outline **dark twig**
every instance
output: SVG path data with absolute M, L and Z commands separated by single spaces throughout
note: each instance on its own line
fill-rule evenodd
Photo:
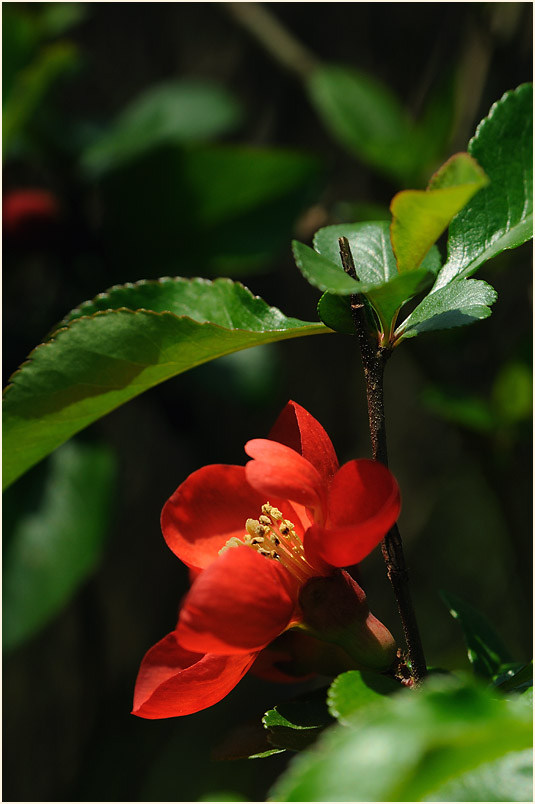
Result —
M 373 458 L 388 467 L 388 460 L 384 408 L 383 379 L 385 365 L 391 353 L 390 347 L 381 347 L 374 343 L 370 336 L 364 300 L 356 293 L 350 297 L 351 308 L 360 350 L 366 384 L 369 421 Z M 395 524 L 382 541 L 382 551 L 387 569 L 387 573 L 395 595 L 407 645 L 413 681 L 417 684 L 426 673 L 426 664 L 408 583 L 408 574 L 403 553 L 402 542 L 398 527 Z M 356 280 L 358 278 L 347 238 L 343 237 L 339 239 L 341 260 L 345 271 Z

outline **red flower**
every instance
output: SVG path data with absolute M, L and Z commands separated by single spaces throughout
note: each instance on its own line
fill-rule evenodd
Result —
M 249 670 L 261 652 L 262 675 L 270 658 L 287 655 L 287 646 L 277 653 L 277 645 L 267 648 L 280 635 L 301 637 L 303 632 L 316 640 L 336 643 L 328 651 L 341 654 L 355 667 L 387 670 L 395 657 L 395 646 L 389 631 L 370 613 L 363 590 L 340 568 L 360 562 L 381 540 L 399 516 L 400 500 L 396 481 L 384 465 L 368 460 L 353 460 L 340 467 L 332 443 L 321 425 L 304 409 L 292 401 L 283 410 L 267 439 L 254 439 L 244 446 L 252 460 L 246 466 L 210 465 L 195 472 L 184 481 L 164 506 L 161 519 L 164 538 L 172 551 L 189 567 L 194 581 L 181 609 L 176 629 L 148 651 L 141 664 L 135 688 L 133 713 L 149 719 L 189 714 L 212 705 L 223 698 Z
M 16 189 L 5 194 L 2 200 L 2 213 L 3 229 L 10 234 L 16 234 L 34 223 L 49 222 L 56 219 L 59 214 L 59 207 L 58 202 L 54 195 L 47 190 L 35 188 L 26 188 L 24 189 Z

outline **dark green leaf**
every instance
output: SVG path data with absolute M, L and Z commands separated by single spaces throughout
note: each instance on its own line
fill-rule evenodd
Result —
M 355 326 L 351 311 L 350 300 L 346 297 L 341 296 L 327 292 L 325 292 L 319 300 L 317 309 L 320 320 L 328 327 L 338 332 L 351 335 L 355 334 Z
M 441 597 L 449 609 L 451 616 L 458 620 L 461 626 L 468 651 L 468 657 L 476 674 L 490 678 L 500 671 L 501 664 L 511 661 L 511 657 L 503 643 L 485 617 L 470 605 L 464 602 L 454 595 L 441 591 Z
M 315 69 L 308 80 L 308 89 L 311 100 L 325 125 L 337 140 L 352 153 L 390 177 L 403 181 L 412 176 L 418 164 L 419 154 L 411 145 L 412 124 L 395 96 L 387 87 L 372 77 L 352 69 L 334 64 L 326 64 Z
M 241 111 L 236 100 L 224 88 L 209 82 L 191 79 L 185 79 L 154 86 L 133 101 L 119 116 L 103 135 L 87 149 L 82 158 L 83 167 L 92 174 L 100 174 L 125 162 L 159 145 L 170 143 L 180 144 L 213 138 L 234 128 L 241 119 Z
M 107 529 L 110 504 L 113 492 L 114 463 L 109 452 L 103 448 L 72 442 L 57 451 L 51 459 L 46 483 L 38 509 L 30 512 L 22 510 L 9 538 L 3 563 L 3 640 L 5 649 L 12 649 L 33 635 L 57 614 L 95 567 L 100 555 Z
M 487 317 L 491 314 L 490 307 L 498 297 L 496 291 L 484 281 L 468 279 L 460 279 L 451 282 L 447 285 L 427 295 L 396 331 L 398 342 L 403 339 L 413 337 L 427 331 L 445 329 L 469 324 Z
M 424 800 L 446 802 L 450 801 L 471 802 L 497 802 L 514 801 L 525 802 L 533 800 L 533 752 L 530 748 L 522 751 L 513 751 L 500 758 L 471 771 L 448 783 Z
M 104 175 L 101 182 L 103 236 L 110 259 L 127 266 L 126 280 L 136 271 L 146 277 L 148 266 L 153 279 L 165 272 L 175 273 L 177 264 L 196 275 L 201 271 L 224 274 L 229 271 L 245 273 L 264 263 L 279 250 L 286 249 L 296 219 L 316 192 L 320 166 L 318 160 L 308 155 L 290 151 L 239 146 L 203 145 L 185 148 L 167 143 Z
M 344 272 L 343 268 L 315 251 L 309 247 L 297 241 L 292 241 L 292 249 L 297 266 L 309 283 L 323 291 L 328 291 L 339 294 L 346 295 L 361 293 L 371 287 L 365 282 L 358 282 Z
M 485 262 L 505 249 L 515 248 L 532 237 L 533 202 L 532 157 L 533 136 L 532 84 L 523 84 L 515 90 L 507 92 L 491 109 L 488 116 L 479 125 L 475 135 L 468 145 L 468 152 L 476 159 L 490 179 L 490 185 L 478 193 L 453 221 L 449 229 L 448 260 L 438 277 L 436 288 L 442 287 L 457 277 L 470 276 Z
M 402 689 L 401 685 L 392 678 L 382 675 L 367 672 L 349 671 L 338 676 L 330 686 L 327 699 L 328 708 L 331 715 L 343 723 L 346 723 L 348 719 L 362 708 L 374 703 L 381 702 L 384 696 L 398 692 Z
M 295 751 L 300 751 L 306 748 L 314 742 L 325 727 L 333 723 L 333 718 L 329 715 L 323 692 L 320 697 L 314 695 L 308 699 L 285 702 L 266 712 L 262 721 L 264 726 L 268 733 L 269 742 L 275 747 Z
M 212 282 L 200 279 L 167 279 L 157 283 L 145 283 L 111 290 L 109 300 L 98 296 L 94 307 L 122 308 L 74 319 L 65 327 L 56 331 L 53 338 L 35 349 L 28 360 L 13 376 L 5 393 L 4 408 L 4 487 L 73 435 L 97 419 L 156 384 L 217 357 L 254 346 L 302 336 L 330 332 L 323 324 L 302 321 L 287 317 L 239 284 L 223 279 Z M 140 309 L 148 295 L 152 298 L 156 311 Z
M 258 717 L 256 719 L 233 728 L 225 734 L 222 741 L 212 752 L 212 758 L 218 761 L 225 761 L 262 758 L 284 752 L 285 748 L 274 748 L 269 741 L 267 732 Z
M 448 782 L 487 763 L 530 747 L 532 740 L 531 712 L 519 701 L 497 700 L 495 693 L 451 677 L 435 676 L 428 679 L 421 689 L 384 698 L 382 705 L 359 709 L 346 726 L 338 725 L 328 730 L 309 751 L 295 758 L 272 790 L 270 800 L 286 801 L 420 801 L 438 791 Z
M 500 673 L 494 681 L 494 685 L 498 687 L 503 692 L 521 692 L 526 690 L 533 686 L 533 661 L 526 664 L 516 664 L 509 667 L 502 665 L 500 668 Z

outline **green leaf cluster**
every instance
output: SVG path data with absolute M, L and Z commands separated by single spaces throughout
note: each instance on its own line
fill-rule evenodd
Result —
M 507 94 L 491 108 L 489 115 L 479 126 L 465 153 L 454 155 L 435 173 L 425 191 L 407 190 L 396 195 L 391 203 L 392 221 L 390 228 L 385 221 L 330 226 L 319 231 L 314 238 L 314 250 L 295 241 L 293 245 L 297 265 L 310 283 L 324 292 L 318 308 L 320 317 L 329 326 L 342 332 L 351 332 L 351 319 L 348 301 L 332 298 L 346 296 L 363 297 L 373 312 L 380 344 L 394 346 L 403 340 L 428 331 L 464 325 L 488 317 L 496 292 L 484 281 L 467 279 L 484 262 L 505 249 L 519 246 L 532 236 L 532 85 L 525 84 Z M 347 237 L 354 259 L 358 281 L 343 273 L 338 244 L 339 237 Z M 438 253 L 432 246 L 449 224 L 448 261 L 441 269 Z M 416 295 L 431 287 L 430 291 L 409 315 L 399 324 L 398 317 L 402 307 Z
M 418 690 L 404 690 L 390 696 L 383 696 L 365 704 L 366 695 L 359 684 L 354 684 L 355 708 L 351 708 L 351 686 L 355 679 L 342 676 L 331 695 L 331 711 L 343 711 L 341 723 L 328 729 L 308 751 L 295 758 L 271 791 L 271 801 L 401 801 L 456 800 L 457 791 L 474 787 L 474 774 L 481 774 L 490 800 L 498 800 L 495 794 L 509 784 L 509 800 L 529 800 L 531 778 L 526 772 L 528 755 L 532 740 L 531 711 L 520 699 L 504 700 L 493 692 L 470 681 L 450 676 L 431 676 Z

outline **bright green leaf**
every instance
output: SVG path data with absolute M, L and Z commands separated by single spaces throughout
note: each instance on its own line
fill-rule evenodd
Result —
M 483 765 L 449 782 L 424 800 L 444 802 L 454 801 L 465 802 L 501 802 L 510 801 L 527 802 L 533 800 L 533 749 L 526 749 L 522 751 L 513 751 L 494 761 Z
M 451 614 L 460 623 L 467 648 L 468 658 L 476 674 L 490 678 L 499 672 L 501 666 L 505 663 L 511 661 L 511 657 L 503 643 L 485 617 L 470 605 L 453 595 L 442 591 L 441 596 Z
M 82 158 L 83 167 L 92 174 L 100 174 L 125 162 L 154 147 L 167 143 L 181 144 L 209 139 L 225 133 L 235 127 L 240 121 L 241 111 L 236 100 L 224 88 L 209 82 L 191 79 L 186 79 L 153 86 L 133 101 L 118 117 L 101 137 L 88 148 Z
M 113 491 L 114 463 L 109 452 L 103 448 L 72 442 L 57 451 L 51 459 L 45 485 L 38 508 L 32 511 L 22 510 L 8 538 L 3 563 L 3 641 L 5 649 L 12 649 L 33 635 L 57 614 L 95 567 L 100 555 L 107 529 L 110 505 Z
M 420 689 L 384 698 L 382 705 L 359 709 L 349 721 L 350 726 L 332 726 L 310 750 L 294 759 L 271 792 L 270 801 L 421 801 L 433 794 L 447 783 L 485 764 L 530 747 L 532 742 L 531 712 L 518 701 L 498 700 L 493 692 L 452 677 L 436 676 L 428 679 Z
M 254 346 L 302 336 L 330 332 L 324 325 L 287 317 L 239 284 L 223 279 L 212 282 L 205 280 L 166 279 L 152 287 L 147 283 L 111 290 L 109 300 L 98 296 L 95 305 L 126 307 L 77 319 L 55 333 L 53 338 L 35 349 L 26 363 L 14 374 L 5 392 L 4 409 L 4 488 L 71 436 L 102 416 L 156 384 L 217 357 Z M 147 294 L 159 295 L 158 311 L 137 308 Z
M 396 331 L 398 341 L 405 338 L 410 338 L 427 331 L 443 329 L 469 324 L 488 317 L 491 313 L 490 307 L 497 298 L 497 293 L 491 286 L 481 280 L 465 279 L 459 279 L 427 295 Z
M 345 147 L 364 161 L 394 179 L 404 181 L 412 175 L 418 163 L 419 155 L 411 145 L 412 124 L 395 95 L 384 85 L 372 77 L 352 69 L 334 64 L 320 65 L 310 75 L 307 86 L 311 100 L 324 123 L 334 137 Z
M 460 153 L 450 158 L 432 178 L 426 191 L 404 190 L 393 197 L 390 207 L 393 218 L 391 228 L 392 247 L 396 257 L 398 269 L 401 274 L 417 269 L 431 247 L 445 230 L 455 215 L 464 207 L 474 194 L 488 183 L 488 179 L 477 163 L 468 154 Z
M 473 198 L 452 222 L 449 230 L 448 249 L 448 260 L 438 277 L 435 289 L 442 287 L 455 278 L 470 276 L 485 262 L 505 250 L 515 248 L 532 238 L 533 216 L 533 179 L 532 175 L 533 141 L 532 84 L 524 84 L 508 92 L 492 107 L 487 118 L 481 122 L 468 146 L 468 151 L 489 176 L 490 184 Z
M 361 293 L 370 288 L 369 284 L 355 281 L 352 277 L 345 273 L 342 267 L 335 264 L 330 260 L 322 256 L 308 246 L 292 240 L 292 249 L 297 266 L 309 283 L 323 291 L 328 291 L 339 294 L 346 295 Z
M 402 689 L 401 685 L 392 678 L 382 675 L 367 672 L 349 671 L 338 676 L 330 686 L 327 698 L 328 709 L 331 715 L 343 723 L 347 723 L 348 719 L 362 708 L 381 701 L 384 696 L 398 692 Z

